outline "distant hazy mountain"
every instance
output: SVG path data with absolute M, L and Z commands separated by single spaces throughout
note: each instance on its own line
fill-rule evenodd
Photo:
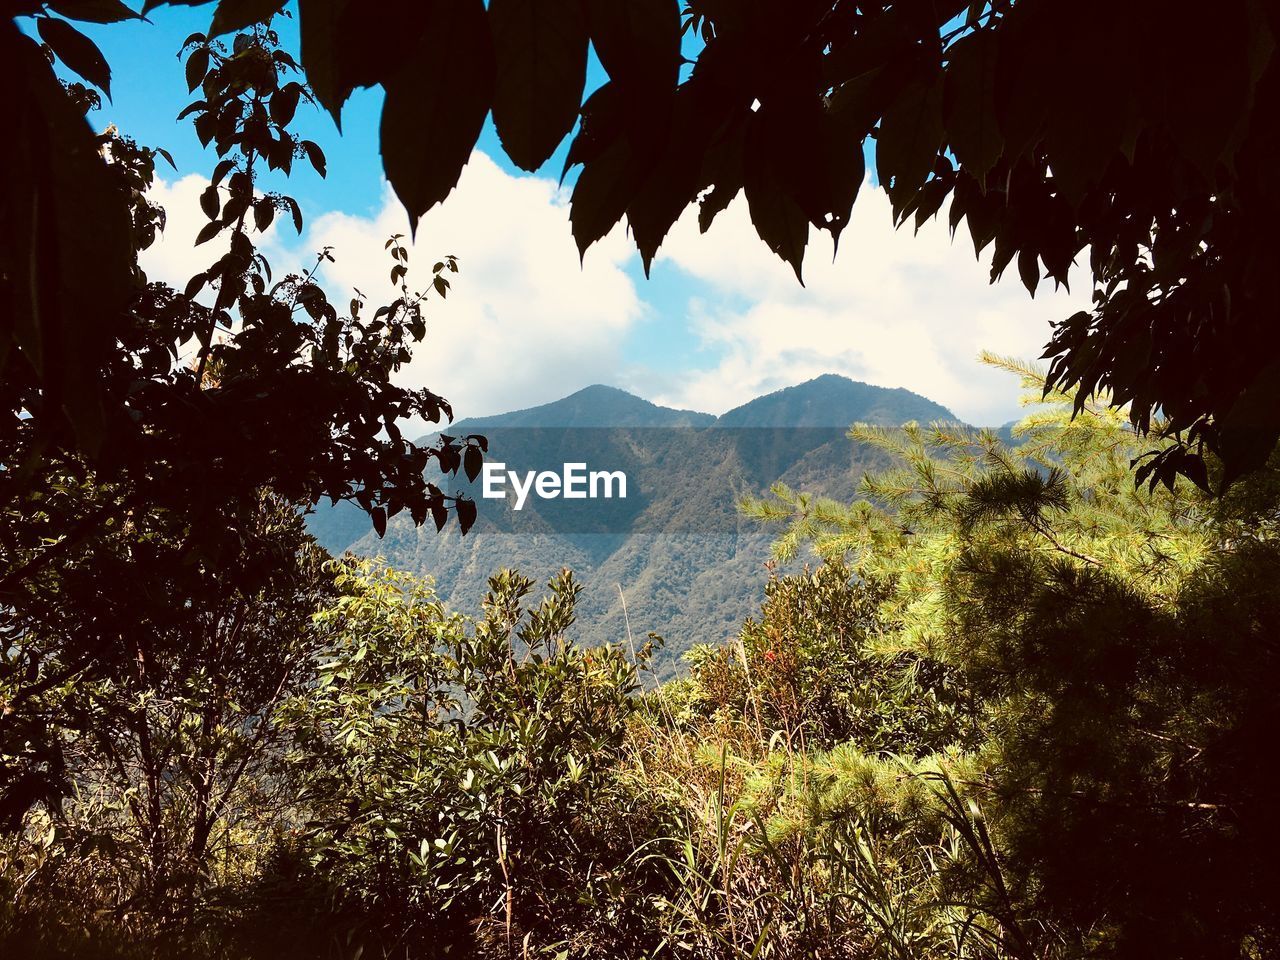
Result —
M 923 423 L 939 420 L 955 420 L 954 415 L 944 407 L 910 391 L 901 388 L 889 389 L 854 381 L 842 376 L 826 374 L 796 386 L 789 387 L 755 399 L 724 414 L 715 421 L 718 427 L 833 427 L 846 428 L 857 422 L 877 424 L 899 424 L 914 420 Z
M 956 419 L 947 409 L 909 391 L 878 388 L 831 374 L 756 399 L 719 417 L 663 407 L 612 387 L 594 386 L 540 407 L 454 423 L 449 434 L 485 433 L 490 442 L 490 460 L 543 470 L 577 460 L 626 472 L 630 487 L 627 501 L 531 501 L 518 514 L 499 501 L 480 499 L 479 483 L 457 485 L 480 501 L 480 518 L 465 539 L 452 525 L 439 534 L 433 527 L 415 528 L 406 516 L 391 519 L 385 538 L 378 541 L 363 513 L 348 505 L 320 510 L 308 520 L 311 530 L 328 549 L 383 556 L 395 566 L 434 577 L 440 596 L 460 611 L 476 611 L 489 573 L 510 566 L 543 582 L 567 565 L 584 585 L 576 636 L 587 642 L 625 640 L 628 628 L 638 644 L 652 630 L 668 640 L 661 672 L 671 672 L 680 653 L 695 643 L 715 643 L 732 636 L 741 620 L 759 609 L 772 532 L 738 516 L 735 504 L 741 494 L 762 492 L 779 479 L 797 488 L 843 498 L 852 497 L 862 473 L 885 465 L 879 452 L 851 443 L 844 434 L 855 421 L 888 425 Z
M 446 432 L 456 435 L 483 431 L 487 427 L 497 426 L 508 427 L 590 428 L 608 427 L 684 427 L 708 426 L 717 420 L 713 415 L 663 407 L 614 387 L 593 384 L 560 400 L 527 409 L 486 417 L 465 419 L 450 426 Z

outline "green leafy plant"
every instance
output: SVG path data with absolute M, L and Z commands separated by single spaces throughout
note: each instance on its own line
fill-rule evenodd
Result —
M 647 800 L 628 791 L 616 771 L 636 692 L 635 668 L 619 648 L 578 649 L 567 640 L 579 587 L 565 571 L 538 605 L 525 608 L 532 581 L 506 571 L 491 578 L 484 619 L 473 624 L 444 610 L 425 582 L 359 560 L 338 567 L 339 600 L 317 618 L 323 661 L 314 687 L 284 708 L 295 737 L 289 764 L 300 784 L 300 801 L 310 813 L 309 842 L 318 866 L 359 910 L 368 942 L 385 951 L 428 949 L 453 956 L 568 956 L 605 943 L 620 951 L 634 949 L 650 932 L 643 923 L 645 872 L 631 857 Z

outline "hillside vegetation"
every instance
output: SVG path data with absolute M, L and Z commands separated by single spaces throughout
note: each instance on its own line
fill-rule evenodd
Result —
M 1069 397 L 1054 393 L 1015 428 L 1016 444 L 960 427 L 857 427 L 852 434 L 894 464 L 862 481 L 862 498 L 846 503 L 780 486 L 743 506 L 773 527 L 779 560 L 816 550 L 817 566 L 767 577 L 763 606 L 727 643 L 692 647 L 684 676 L 653 686 L 650 646 L 574 644 L 578 583 L 564 570 L 538 595 L 530 578 L 506 570 L 492 576 L 478 617 L 453 612 L 421 577 L 350 557 L 242 599 L 255 617 L 284 615 L 287 596 L 318 610 L 310 623 L 275 619 L 276 637 L 293 636 L 271 676 L 225 667 L 191 677 L 174 661 L 167 690 L 140 688 L 126 677 L 35 693 L 46 724 L 40 746 L 79 787 L 59 808 L 36 807 L 0 851 L 3 943 L 18 956 L 419 957 L 1003 958 L 1272 957 L 1277 941 L 1276 765 L 1265 762 L 1280 716 L 1272 688 L 1280 614 L 1280 473 L 1270 468 L 1217 500 L 1186 484 L 1134 488 L 1128 463 L 1144 446 L 1117 410 L 1091 405 L 1072 420 Z M 297 517 L 264 506 L 264 536 L 298 536 Z M 86 712 L 114 717 L 111 739 L 79 724 Z M 1010 364 L 1039 397 L 1037 372 Z M 207 795 L 226 801 L 200 819 Z M 227 692 L 235 712 L 216 713 Z
M 908 422 L 956 422 L 948 409 L 906 390 L 880 388 L 830 374 L 757 398 L 718 417 L 659 406 L 612 387 L 594 386 L 542 407 L 459 422 L 450 427 L 451 436 L 485 433 L 491 461 L 558 470 L 563 462 L 588 461 L 592 466 L 626 470 L 630 483 L 629 504 L 529 502 L 519 515 L 480 497 L 479 484 L 459 479 L 451 487 L 477 499 L 480 517 L 468 534 L 415 527 L 407 517 L 393 519 L 381 539 L 356 507 L 320 508 L 308 518 L 308 528 L 330 552 L 384 557 L 393 567 L 432 578 L 437 594 L 454 609 L 476 609 L 483 598 L 485 580 L 491 571 L 511 566 L 542 582 L 566 567 L 574 570 L 584 588 L 577 605 L 577 639 L 593 645 L 661 633 L 668 642 L 655 656 L 654 669 L 663 677 L 679 672 L 679 656 L 695 644 L 723 642 L 735 634 L 743 613 L 760 605 L 771 534 L 738 515 L 737 500 L 779 482 L 829 495 L 845 495 L 864 471 L 888 464 L 872 445 L 848 442 L 845 431 L 857 421 L 893 427 Z

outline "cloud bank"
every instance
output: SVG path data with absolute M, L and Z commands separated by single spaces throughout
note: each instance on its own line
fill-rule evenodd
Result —
M 718 412 L 756 396 L 832 371 L 885 387 L 905 387 L 943 404 L 965 420 L 979 424 L 999 424 L 1017 415 L 1016 386 L 1005 374 L 982 367 L 975 358 L 984 349 L 1025 358 L 1038 356 L 1050 336 L 1050 323 L 1087 305 L 1087 273 L 1073 276 L 1074 295 L 1045 281 L 1032 301 L 1012 269 L 999 284 L 989 285 L 990 253 L 979 263 L 963 226 L 953 243 L 943 215 L 914 234 L 909 226 L 894 231 L 888 197 L 865 184 L 835 259 L 826 233 L 812 237 L 804 269 L 806 287 L 799 286 L 790 267 L 771 254 L 756 235 L 741 197 L 701 236 L 694 216 L 682 217 L 658 257 L 693 277 L 705 290 L 688 304 L 690 332 L 719 359 L 715 366 L 684 377 L 662 395 L 665 402 Z
M 992 287 L 963 230 L 953 244 L 944 222 L 934 221 L 918 233 L 893 230 L 886 196 L 865 187 L 834 262 L 828 237 L 815 235 L 805 266 L 806 287 L 757 239 L 742 198 L 723 213 L 707 236 L 698 235 L 695 210 L 687 211 L 660 251 L 654 282 L 638 281 L 638 261 L 621 226 L 590 250 L 582 266 L 568 228 L 568 194 L 549 179 L 509 175 L 484 153 L 475 153 L 451 198 L 424 218 L 411 251 L 410 283 L 428 284 L 431 264 L 445 254 L 458 255 L 462 270 L 447 301 L 428 301 L 428 338 L 403 379 L 448 397 L 459 416 L 483 415 L 544 403 L 596 382 L 632 386 L 656 402 L 719 413 L 763 393 L 831 372 L 888 387 L 904 386 L 946 405 L 970 423 L 997 424 L 1017 415 L 1016 384 L 975 362 L 982 348 L 1025 357 L 1038 355 L 1049 336 L 1049 324 L 1086 304 L 1087 275 L 1081 270 L 1075 295 L 1044 285 L 1034 302 L 1013 276 Z M 380 210 L 368 217 L 310 211 L 303 238 L 275 224 L 261 243 L 277 274 L 308 266 L 319 248 L 332 247 L 336 261 L 320 277 L 336 301 L 358 288 L 375 304 L 392 298 L 384 241 L 394 233 L 408 234 L 407 219 L 388 189 Z M 204 221 L 197 202 L 205 180 L 191 176 L 156 188 L 155 197 L 169 212 L 165 237 L 143 259 L 150 274 L 180 286 L 221 252 L 211 243 L 193 250 L 193 238 Z M 658 370 L 628 359 L 626 345 L 644 337 L 663 338 L 645 353 L 669 357 Z M 679 294 L 663 288 L 662 278 L 673 270 L 680 274 Z

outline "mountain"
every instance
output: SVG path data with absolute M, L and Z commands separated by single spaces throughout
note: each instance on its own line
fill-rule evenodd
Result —
M 614 387 L 593 384 L 560 400 L 530 408 L 494 416 L 466 419 L 452 424 L 448 431 L 454 435 L 479 432 L 489 427 L 569 428 L 668 427 L 692 427 L 709 426 L 717 420 L 713 415 L 663 407 Z
M 847 428 L 857 422 L 877 424 L 899 424 L 911 421 L 924 423 L 940 420 L 955 421 L 955 416 L 946 408 L 910 391 L 901 388 L 889 389 L 858 382 L 839 375 L 826 374 L 796 386 L 792 386 L 755 399 L 718 417 L 715 425 L 725 427 L 830 427 Z
M 677 670 L 679 655 L 696 643 L 718 643 L 733 635 L 742 619 L 759 609 L 773 532 L 740 517 L 735 506 L 741 495 L 762 492 L 776 481 L 824 495 L 850 498 L 862 473 L 885 466 L 883 453 L 848 441 L 846 429 L 857 421 L 893 426 L 908 421 L 957 420 L 947 409 L 909 391 L 886 389 L 828 375 L 755 399 L 719 417 L 660 406 L 613 387 L 593 386 L 549 404 L 495 416 L 459 421 L 449 427 L 449 434 L 483 433 L 489 440 L 489 464 L 503 463 L 522 477 L 528 470 L 557 472 L 574 461 L 627 475 L 627 498 L 541 499 L 531 495 L 517 511 L 513 492 L 503 501 L 483 498 L 483 482 L 453 481 L 451 487 L 477 499 L 480 519 L 465 538 L 453 526 L 416 528 L 406 516 L 393 518 L 382 541 L 375 538 L 363 513 L 349 505 L 317 510 L 307 523 L 327 549 L 383 556 L 394 566 L 432 576 L 442 598 L 458 611 L 476 612 L 490 573 L 509 566 L 543 582 L 567 565 L 584 585 L 575 636 L 586 642 L 643 640 L 651 630 L 667 640 L 658 673 Z

